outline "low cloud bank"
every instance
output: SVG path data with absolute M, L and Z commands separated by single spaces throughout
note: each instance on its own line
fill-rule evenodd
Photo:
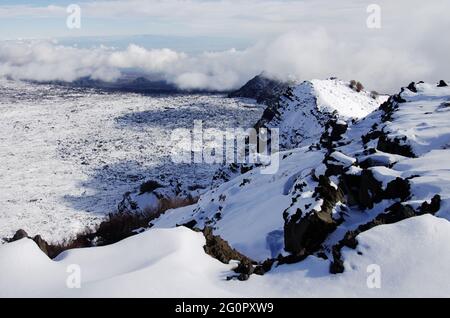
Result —
M 300 80 L 336 76 L 346 79 L 356 79 L 362 81 L 369 88 L 384 91 L 396 91 L 399 86 L 413 80 L 436 80 L 450 71 L 450 66 L 423 50 L 414 50 L 412 45 L 403 49 L 388 42 L 362 41 L 356 45 L 336 38 L 323 29 L 316 29 L 312 31 L 289 32 L 269 41 L 262 41 L 247 49 L 239 51 L 233 49 L 221 52 L 207 52 L 194 56 L 168 49 L 146 49 L 132 44 L 125 50 L 119 51 L 105 47 L 87 49 L 60 45 L 56 42 L 46 41 L 9 41 L 0 43 L 0 76 L 21 80 L 51 81 L 56 80 L 70 82 L 83 77 L 106 81 L 115 81 L 127 70 L 135 69 L 149 75 L 160 77 L 182 89 L 188 90 L 199 89 L 224 91 L 239 87 L 252 77 L 264 71 L 269 75 L 282 80 L 291 79 Z

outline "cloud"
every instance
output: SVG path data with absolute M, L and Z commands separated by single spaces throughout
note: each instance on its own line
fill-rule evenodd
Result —
M 124 72 L 131 69 L 137 69 L 146 74 L 159 76 L 183 89 L 229 90 L 240 86 L 253 76 L 263 71 L 275 78 L 300 80 L 336 76 L 346 79 L 357 79 L 363 81 L 369 87 L 383 90 L 394 91 L 400 86 L 410 81 L 419 79 L 438 80 L 433 76 L 437 68 L 444 72 L 449 72 L 448 64 L 426 59 L 419 54 L 375 44 L 365 43 L 356 46 L 333 39 L 324 29 L 318 29 L 308 32 L 293 32 L 282 35 L 272 41 L 262 42 L 245 50 L 239 51 L 233 49 L 221 52 L 208 52 L 193 56 L 167 49 L 146 49 L 132 44 L 126 50 L 118 51 L 104 47 L 85 49 L 63 46 L 53 42 L 41 41 L 0 42 L 0 76 L 7 76 L 16 79 L 45 81 L 54 80 L 69 81 L 88 76 L 106 81 L 115 81 Z
M 255 44 L 243 50 L 230 49 L 222 52 L 206 52 L 195 56 L 169 49 L 152 49 L 130 44 L 128 48 L 120 51 L 104 47 L 86 49 L 64 46 L 45 41 L 0 42 L 0 76 L 9 76 L 17 79 L 58 80 L 70 81 L 85 76 L 110 81 L 119 78 L 122 72 L 132 68 L 161 77 L 183 89 L 194 89 L 227 90 L 240 86 L 253 76 L 263 71 L 276 78 L 301 80 L 334 76 L 362 81 L 367 88 L 394 93 L 402 85 L 414 80 L 435 81 L 449 76 L 450 66 L 447 55 L 450 48 L 450 39 L 444 33 L 450 29 L 450 21 L 446 14 L 450 9 L 450 2 L 445 0 L 425 2 L 416 0 L 378 1 L 382 11 L 382 29 L 367 29 L 366 24 L 368 2 L 357 0 L 332 1 L 318 0 L 287 1 L 267 0 L 221 0 L 217 1 L 171 0 L 132 0 L 128 1 L 101 1 L 81 2 L 83 16 L 93 19 L 102 18 L 117 21 L 131 17 L 136 19 L 135 25 L 139 28 L 141 16 L 166 26 L 175 25 L 178 33 L 238 36 L 252 36 Z M 32 16 L 65 14 L 62 6 L 38 7 L 16 6 L 0 6 L 0 16 Z

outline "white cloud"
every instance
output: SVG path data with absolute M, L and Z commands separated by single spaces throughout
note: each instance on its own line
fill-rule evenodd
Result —
M 92 18 L 114 18 L 116 22 L 131 17 L 136 18 L 136 27 L 140 26 L 139 17 L 148 18 L 164 25 L 175 24 L 179 34 L 204 35 L 252 36 L 256 45 L 241 51 L 207 52 L 194 56 L 168 49 L 147 49 L 133 45 L 122 51 L 116 51 L 106 48 L 81 49 L 61 46 L 47 42 L 5 42 L 0 44 L 0 74 L 23 79 L 49 80 L 54 79 L 71 81 L 78 77 L 87 76 L 107 80 L 113 80 L 120 76 L 120 72 L 129 68 L 138 68 L 150 74 L 157 74 L 184 89 L 201 88 L 215 90 L 224 90 L 237 87 L 262 70 L 280 79 L 295 78 L 300 80 L 333 76 L 349 79 L 357 79 L 365 83 L 367 87 L 383 91 L 397 91 L 399 86 L 413 80 L 435 81 L 449 76 L 450 68 L 447 55 L 450 48 L 450 40 L 444 33 L 450 29 L 450 20 L 446 17 L 450 8 L 450 2 L 445 0 L 425 2 L 416 0 L 378 1 L 382 11 L 382 29 L 371 30 L 366 27 L 367 7 L 371 2 L 356 0 L 334 1 L 318 0 L 288 1 L 264 0 L 232 0 L 210 1 L 178 0 L 132 0 L 128 1 L 101 1 L 81 2 L 83 15 Z M 0 16 L 26 15 L 30 16 L 66 14 L 64 8 L 55 6 L 50 7 L 0 6 Z

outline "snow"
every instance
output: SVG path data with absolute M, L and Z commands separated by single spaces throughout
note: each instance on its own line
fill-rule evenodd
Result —
M 280 266 L 263 276 L 253 275 L 247 282 L 225 281 L 233 265 L 225 265 L 206 255 L 202 247 L 205 242 L 202 235 L 182 227 L 170 229 L 153 229 L 111 246 L 68 251 L 53 261 L 47 258 L 31 240 L 25 239 L 0 247 L 0 297 L 206 297 L 398 297 L 441 297 L 450 295 L 450 244 L 450 223 L 446 220 L 427 215 L 389 225 L 377 227 L 358 236 L 359 245 L 357 250 L 344 249 L 346 273 L 337 275 L 328 274 L 329 261 L 311 256 L 302 263 Z M 81 284 L 79 289 L 68 289 L 66 282 L 72 273 L 66 271 L 76 264 L 80 270 Z M 372 273 L 368 272 L 375 265 L 379 267 L 381 288 L 368 288 L 367 281 Z
M 359 246 L 357 250 L 344 249 L 346 273 L 337 275 L 329 275 L 328 262 L 312 256 L 303 262 L 298 264 L 281 266 L 262 277 L 252 277 L 249 283 L 243 284 L 243 293 L 251 293 L 258 290 L 257 296 L 269 297 L 274 295 L 279 296 L 302 297 L 444 297 L 450 295 L 450 277 L 448 273 L 450 269 L 450 248 L 447 243 L 450 237 L 449 229 L 450 225 L 448 221 L 428 215 L 407 220 L 396 224 L 377 227 L 358 236 Z M 368 266 L 373 264 L 378 265 L 381 270 L 381 289 L 369 289 L 366 281 L 371 273 L 367 273 Z M 432 262 L 436 257 L 440 258 L 438 262 Z M 362 252 L 359 256 L 357 251 Z
M 272 128 L 278 128 L 280 132 L 281 149 L 291 149 L 297 147 L 304 146 L 313 142 L 323 133 L 323 128 L 326 122 L 331 118 L 338 117 L 341 122 L 364 117 L 379 107 L 387 98 L 386 96 L 381 96 L 375 99 L 370 96 L 370 93 L 364 91 L 356 92 L 349 87 L 349 82 L 345 82 L 337 79 L 331 79 L 327 80 L 318 80 L 306 81 L 296 85 L 291 88 L 292 96 L 283 97 L 277 110 L 281 114 L 270 121 L 266 126 Z
M 362 171 L 362 169 L 358 167 L 352 166 L 348 169 L 347 174 L 350 175 L 360 175 Z
M 394 115 L 393 121 L 387 125 L 386 129 L 390 132 L 389 136 L 393 138 L 397 137 L 401 138 L 405 136 L 408 138 L 407 143 L 412 147 L 413 151 L 416 155 L 422 155 L 429 151 L 450 146 L 450 125 L 448 125 L 448 119 L 450 115 L 450 87 L 438 87 L 432 84 L 423 83 L 421 84 L 416 84 L 417 94 L 406 89 L 400 94 L 407 102 L 399 104 L 399 109 Z
M 26 240 L 0 246 L 0 295 L 79 296 L 196 297 L 308 297 L 317 296 L 340 297 L 422 297 L 450 295 L 450 187 L 448 111 L 449 89 L 426 84 L 417 84 L 418 94 L 404 89 L 400 96 L 407 101 L 398 104 L 389 121 L 382 122 L 383 110 L 375 110 L 385 97 L 374 99 L 366 92 L 354 92 L 345 81 L 334 80 L 320 81 L 315 80 L 295 85 L 291 90 L 292 94 L 282 98 L 276 118 L 266 123 L 268 127 L 280 129 L 283 150 L 280 154 L 280 170 L 268 176 L 256 168 L 205 191 L 195 205 L 168 211 L 153 222 L 150 230 L 112 246 L 68 251 L 51 261 L 41 253 L 33 242 Z M 383 200 L 364 210 L 357 205 L 347 206 L 345 202 L 336 202 L 331 209 L 332 217 L 340 222 L 321 244 L 320 252 L 328 256 L 328 261 L 313 255 L 298 264 L 278 266 L 264 276 L 252 275 L 247 282 L 225 281 L 233 265 L 223 265 L 203 252 L 204 239 L 202 234 L 178 226 L 195 220 L 197 228 L 209 226 L 235 249 L 258 262 L 285 253 L 283 240 L 285 220 L 296 214 L 301 221 L 305 214 L 321 211 L 325 202 L 318 192 L 318 177 L 326 172 L 327 149 L 314 147 L 330 118 L 348 124 L 348 129 L 329 156 L 328 163 L 341 163 L 347 168 L 345 174 L 359 175 L 364 169 L 357 165 L 370 158 L 372 175 L 385 187 L 396 178 L 407 179 L 411 187 L 410 196 L 401 203 L 417 207 L 439 194 L 442 200 L 440 211 L 435 215 L 418 216 L 394 224 L 377 226 L 359 235 L 357 250 L 342 249 L 345 273 L 337 275 L 329 274 L 331 250 L 346 234 L 371 221 L 400 199 Z M 257 106 L 216 96 L 176 96 L 169 99 L 131 95 L 98 96 L 92 91 L 88 100 L 99 106 L 85 106 L 87 113 L 73 120 L 56 120 L 55 125 L 62 141 L 56 149 L 58 155 L 77 154 L 64 160 L 76 177 L 92 178 L 92 167 L 99 167 L 98 158 L 114 163 L 131 157 L 142 165 L 150 164 L 153 158 L 161 159 L 157 165 L 138 170 L 140 175 L 151 176 L 154 170 L 181 174 L 184 182 L 207 182 L 206 176 L 213 171 L 203 167 L 190 168 L 166 165 L 164 147 L 157 142 L 179 123 L 188 124 L 194 116 L 182 117 L 196 106 L 195 116 L 210 118 L 212 123 L 230 117 L 230 111 L 243 116 L 259 112 Z M 12 159 L 3 160 L 0 172 L 15 171 L 0 190 L 11 195 L 4 205 L 14 211 L 11 199 L 20 207 L 28 205 L 19 200 L 30 199 L 30 186 L 23 182 L 28 174 L 58 195 L 53 197 L 45 193 L 44 198 L 56 198 L 73 186 L 62 187 L 69 178 L 47 178 L 51 170 L 41 170 L 31 164 L 43 158 L 57 171 L 62 170 L 60 157 L 37 155 L 34 146 L 40 140 L 39 148 L 47 155 L 52 154 L 46 143 L 56 142 L 44 131 L 55 122 L 45 122 L 56 114 L 71 117 L 64 106 L 55 111 L 49 100 L 60 102 L 59 93 L 42 99 L 34 113 L 45 112 L 42 118 L 33 113 L 33 103 L 10 100 L 8 90 L 0 106 L 7 110 L 5 119 L 0 119 L 0 130 L 15 131 L 7 123 L 17 123 L 20 132 L 12 137 L 20 141 L 19 151 L 31 150 L 32 163 Z M 71 140 L 90 140 L 83 131 L 97 136 L 116 136 L 115 143 L 125 141 L 126 151 L 107 151 L 104 156 L 90 155 L 84 147 L 67 142 Z M 400 140 L 401 145 L 410 145 L 417 158 L 387 153 L 377 149 L 378 137 L 364 144 L 361 137 L 374 130 Z M 115 174 L 102 174 L 91 187 L 113 187 L 122 194 L 141 181 L 120 177 L 124 171 L 135 171 L 132 165 L 127 164 L 116 170 Z M 79 264 L 83 270 L 84 284 L 81 290 L 70 290 L 65 287 L 66 271 L 69 264 Z M 370 268 L 379 268 L 381 272 L 381 288 L 370 289 L 366 283 Z M 143 157 L 130 140 L 139 140 L 157 150 Z M 154 194 L 137 195 L 131 197 L 141 203 L 155 202 Z M 330 185 L 335 188 L 340 187 L 340 173 L 330 177 Z M 42 128 L 34 138 L 25 133 L 34 124 Z M 67 220 L 61 225 L 65 232 L 74 219 L 62 213 Z M 11 138 L 2 136 L 10 152 L 15 149 Z M 179 115 L 170 120 L 167 115 L 174 112 L 173 107 L 180 108 Z M 80 111 L 84 109 L 81 104 L 68 104 Z M 16 212 L 13 225 L 17 226 L 20 215 Z M 80 190 L 87 185 L 85 181 L 74 188 Z M 100 119 L 101 129 L 91 129 Z M 80 165 L 81 155 L 90 165 Z M 73 102 L 84 99 L 63 97 Z M 85 201 L 86 205 L 97 207 L 92 201 Z M 106 99 L 114 108 L 101 103 Z M 146 140 L 142 133 L 147 133 L 152 137 Z M 55 187 L 51 187 L 53 180 L 59 180 Z M 161 110 L 156 116 L 152 107 Z M 67 135 L 61 133 L 67 125 Z M 128 104 L 127 110 L 119 105 Z
M 308 146 L 281 153 L 280 171 L 274 175 L 262 176 L 257 168 L 203 195 L 197 205 L 168 212 L 152 223 L 155 227 L 169 228 L 195 220 L 197 227 L 201 228 L 206 225 L 213 226 L 215 235 L 219 235 L 229 242 L 232 247 L 258 261 L 262 261 L 278 253 L 284 254 L 284 250 L 275 250 L 267 242 L 272 232 L 283 231 L 283 213 L 290 217 L 298 211 L 320 211 L 323 201 L 313 195 L 317 184 L 311 177 L 313 171 L 315 177 L 325 174 L 326 167 L 323 163 L 325 151 L 310 151 Z M 343 137 L 345 144 L 331 153 L 329 163 L 334 164 L 340 163 L 349 168 L 347 174 L 359 175 L 363 169 L 351 165 L 370 158 L 375 165 L 369 169 L 385 190 L 388 183 L 398 178 L 408 179 L 411 186 L 411 197 L 405 203 L 416 208 L 425 201 L 429 202 L 437 194 L 441 194 L 442 206 L 438 216 L 448 218 L 450 185 L 449 169 L 446 161 L 438 158 L 448 158 L 448 150 L 441 150 L 433 155 L 413 159 L 376 150 L 372 154 L 368 155 L 360 137 L 368 133 L 375 123 L 381 124 L 381 111 L 376 111 L 363 119 L 349 125 L 348 131 Z M 397 201 L 386 200 L 376 205 L 372 210 L 363 212 L 355 208 L 346 209 L 345 222 L 324 242 L 324 252 L 330 256 L 329 250 L 342 239 L 345 234 L 370 221 Z M 301 95 L 312 87 L 310 82 L 305 82 L 296 87 L 296 92 L 291 98 L 304 104 L 309 102 L 311 95 Z M 303 125 L 303 121 L 293 122 L 292 118 L 297 114 L 291 113 L 291 118 L 285 117 L 288 112 L 281 116 L 284 121 L 280 124 L 283 129 L 286 121 L 291 121 L 297 127 Z M 333 80 L 324 82 L 329 84 L 338 83 L 345 92 L 348 88 L 347 84 Z M 387 121 L 384 128 L 394 134 L 392 123 Z M 331 186 L 336 187 L 340 182 L 338 178 L 331 177 Z M 409 122 L 409 116 L 416 116 L 411 114 L 404 114 L 403 121 Z M 340 212 L 337 206 L 332 210 L 337 217 Z M 246 179 L 251 181 L 244 186 L 240 186 Z M 290 103 L 287 108 L 283 107 L 283 111 L 288 111 Z M 221 219 L 215 218 L 218 212 Z M 375 148 L 378 140 L 374 140 Z M 297 192 L 296 187 L 302 188 Z
M 282 251 L 273 251 L 267 243 L 267 239 L 270 233 L 282 230 L 284 223 L 282 211 L 290 206 L 291 200 L 289 193 L 294 185 L 291 180 L 308 176 L 312 169 L 321 163 L 323 154 L 319 152 L 308 152 L 306 147 L 294 151 L 281 162 L 279 172 L 274 175 L 265 175 L 260 173 L 260 169 L 255 169 L 228 182 L 204 194 L 196 205 L 184 208 L 169 211 L 151 223 L 157 228 L 173 227 L 177 224 L 184 224 L 192 220 L 197 220 L 197 227 L 201 228 L 205 225 L 215 226 L 214 234 L 219 235 L 230 243 L 232 247 L 253 259 L 261 261 L 271 257 L 273 253 Z M 219 220 L 214 216 L 220 211 L 221 216 Z M 250 182 L 242 186 L 244 179 L 250 180 Z M 280 153 L 281 159 L 284 153 Z M 301 201 L 306 204 L 307 200 Z
M 387 154 L 380 152 L 370 156 L 359 158 L 360 162 L 369 157 L 383 163 L 393 165 L 391 169 L 383 167 L 377 167 L 371 169 L 376 179 L 383 182 L 384 186 L 390 181 L 397 177 L 408 178 L 411 186 L 411 198 L 404 203 L 416 207 L 425 201 L 429 202 L 437 193 L 442 198 L 441 208 L 437 215 L 450 221 L 450 165 L 448 161 L 450 157 L 450 132 L 448 123 L 450 118 L 449 106 L 445 106 L 450 100 L 450 87 L 438 87 L 434 84 L 420 83 L 416 85 L 417 93 L 404 89 L 399 95 L 406 101 L 398 104 L 398 109 L 392 114 L 392 120 L 385 123 L 382 129 L 388 133 L 390 139 L 407 137 L 402 143 L 411 146 L 414 153 L 419 158 L 407 158 L 397 155 Z M 363 127 L 376 121 L 379 114 L 375 114 L 366 118 L 367 123 L 361 122 L 357 124 Z M 354 127 L 356 133 L 360 131 L 359 127 Z M 354 133 L 351 138 L 358 139 Z
M 372 98 L 370 93 L 365 91 L 357 92 L 349 87 L 349 83 L 337 79 L 321 80 L 311 80 L 315 94 L 317 97 L 317 105 L 320 111 L 332 113 L 332 112 L 337 111 L 342 118 L 363 118 L 373 111 L 388 98 L 382 95 L 376 98 Z
M 100 222 L 105 215 L 116 210 L 117 204 L 125 193 L 134 189 L 147 180 L 162 177 L 169 178 L 175 176 L 185 185 L 207 185 L 217 167 L 213 165 L 175 165 L 171 159 L 170 134 L 174 128 L 191 128 L 195 119 L 203 120 L 203 126 L 221 129 L 239 127 L 246 128 L 251 127 L 261 115 L 263 108 L 251 102 L 225 98 L 220 95 L 193 95 L 149 96 L 126 93 L 110 93 L 98 90 L 69 88 L 51 85 L 40 85 L 1 79 L 0 84 L 0 154 L 0 239 L 12 236 L 15 231 L 22 228 L 30 235 L 40 234 L 48 241 L 59 241 Z
M 331 152 L 330 157 L 331 157 L 337 161 L 337 162 L 342 164 L 347 167 L 353 165 L 356 161 L 357 160 L 344 154 L 340 152 L 336 151 L 332 153 Z M 334 162 L 333 163 L 334 165 Z
M 403 156 L 390 154 L 377 151 L 376 153 L 371 155 L 365 156 L 360 156 L 358 159 L 359 162 L 364 162 L 365 160 L 370 158 L 372 162 L 376 165 L 381 166 L 388 166 L 392 165 L 405 158 Z
M 371 168 L 368 170 L 371 171 L 373 175 L 376 180 L 382 183 L 382 188 L 385 189 L 390 182 L 401 176 L 401 173 L 398 172 L 394 170 L 387 168 L 383 166 L 379 166 Z
M 116 297 L 120 296 L 133 297 L 169 297 L 175 294 L 201 297 L 205 292 L 222 296 L 228 295 L 213 283 L 224 279 L 224 274 L 230 270 L 230 265 L 225 265 L 205 254 L 202 247 L 205 243 L 202 234 L 193 232 L 185 228 L 179 228 L 168 230 L 154 230 L 145 232 L 111 246 L 74 250 L 62 254 L 53 261 L 46 257 L 31 240 L 26 239 L 0 247 L 1 260 L 0 269 L 2 275 L 0 279 L 0 297 L 19 295 L 23 297 L 41 296 L 74 297 L 97 297 L 101 296 Z M 72 264 L 81 268 L 82 289 L 68 289 L 66 283 L 68 276 L 67 270 Z
M 450 165 L 445 158 L 450 158 L 450 150 L 446 149 L 440 150 L 433 150 L 423 156 L 423 157 L 405 160 L 395 165 L 395 169 L 402 171 L 404 176 L 418 176 L 410 180 L 411 187 L 411 191 L 413 195 L 412 202 L 417 201 L 430 201 L 435 194 L 439 194 L 442 200 L 441 205 L 441 209 L 438 215 L 450 221 Z

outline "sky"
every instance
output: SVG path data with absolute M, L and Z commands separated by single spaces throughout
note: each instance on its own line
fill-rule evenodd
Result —
M 263 71 L 276 78 L 300 80 L 333 76 L 364 81 L 368 87 L 384 91 L 395 91 L 407 81 L 420 80 L 434 81 L 449 77 L 450 68 L 447 57 L 450 47 L 450 39 L 444 32 L 450 29 L 450 0 L 421 1 L 417 0 L 238 0 L 131 0 L 89 1 L 1 0 L 0 5 L 0 75 L 21 79 L 48 79 L 71 80 L 78 76 L 91 76 L 106 80 L 115 80 L 124 69 L 137 68 L 149 73 L 156 73 L 183 88 L 229 89 L 237 87 L 253 76 Z M 81 7 L 80 28 L 67 28 L 67 6 L 73 3 Z
M 312 25 L 333 26 L 337 24 L 343 25 L 340 20 L 346 17 L 350 11 L 354 11 L 356 20 L 364 27 L 368 2 L 357 0 L 344 0 L 343 5 L 337 4 L 333 1 L 315 0 L 142 0 L 78 1 L 74 0 L 48 1 L 43 0 L 27 1 L 21 0 L 17 1 L 3 0 L 0 4 L 0 39 L 76 36 L 134 35 L 141 34 L 188 36 L 214 36 L 250 39 L 273 36 L 301 26 Z M 78 29 L 67 29 L 66 24 L 67 13 L 65 8 L 72 3 L 79 5 L 82 11 L 82 27 Z

